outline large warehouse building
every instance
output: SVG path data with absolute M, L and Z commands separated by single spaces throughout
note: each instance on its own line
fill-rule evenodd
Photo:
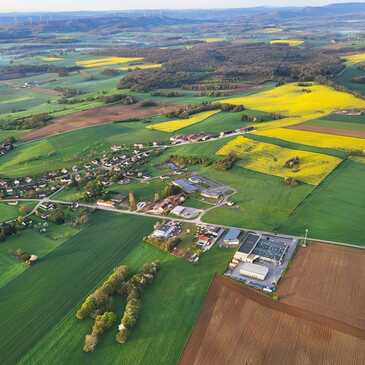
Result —
M 268 274 L 269 270 L 268 268 L 264 266 L 245 262 L 247 263 L 242 263 L 240 266 L 240 274 L 249 277 L 260 280 L 265 280 Z

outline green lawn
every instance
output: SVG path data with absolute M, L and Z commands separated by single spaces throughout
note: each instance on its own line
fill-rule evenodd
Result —
M 365 164 L 349 160 L 346 161 L 338 168 L 318 187 L 313 192 L 295 211 L 286 222 L 281 225 L 280 230 L 282 232 L 303 235 L 305 228 L 309 228 L 311 237 L 329 240 L 339 241 L 361 245 L 365 245 L 365 227 L 363 221 L 365 214 Z
M 155 220 L 130 216 L 95 213 L 88 227 L 53 251 L 37 265 L 20 275 L 0 290 L 0 315 L 2 326 L 0 337 L 0 356 L 4 364 L 18 363 L 29 364 L 101 364 L 176 364 L 197 317 L 210 283 L 215 273 L 223 273 L 234 251 L 216 247 L 204 255 L 199 263 L 195 265 L 160 251 L 149 245 L 141 243 L 142 237 L 151 231 Z M 136 273 L 144 263 L 157 259 L 161 261 L 161 269 L 155 281 L 144 291 L 142 309 L 137 325 L 133 330 L 127 343 L 123 345 L 115 343 L 116 325 L 103 337 L 94 353 L 86 354 L 82 352 L 83 339 L 93 323 L 89 320 L 79 321 L 75 318 L 75 313 L 85 296 L 95 288 L 117 264 L 126 264 Z M 122 308 L 115 308 L 119 321 Z
M 28 206 L 29 208 L 33 208 L 34 204 L 32 203 L 22 203 L 15 206 L 0 202 L 0 223 L 6 221 L 17 218 L 20 214 L 19 213 L 19 208 L 22 206 Z
M 27 229 L 14 236 L 12 236 L 0 244 L 0 287 L 2 287 L 26 270 L 28 266 L 18 261 L 13 254 L 19 248 L 30 254 L 34 254 L 41 258 L 45 256 L 79 231 L 80 230 L 67 225 L 58 226 L 51 224 L 48 228 L 46 233 L 41 234 L 35 229 Z

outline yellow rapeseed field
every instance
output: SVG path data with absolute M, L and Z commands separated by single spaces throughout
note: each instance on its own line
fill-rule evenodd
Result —
M 212 111 L 208 111 L 195 114 L 188 118 L 184 119 L 179 119 L 163 122 L 149 126 L 146 128 L 153 129 L 165 132 L 174 132 L 178 130 L 197 123 L 201 122 L 205 120 L 211 116 L 221 111 L 219 110 L 210 110 Z
M 161 68 L 162 66 L 162 64 L 142 64 L 140 65 L 132 65 L 120 67 L 119 70 L 126 71 L 140 69 L 146 69 L 157 68 Z
M 261 32 L 269 34 L 279 33 L 283 31 L 283 29 L 281 28 L 273 27 L 269 27 L 267 28 L 263 28 L 261 31 Z
M 272 144 L 252 140 L 242 136 L 239 136 L 229 142 L 220 149 L 217 154 L 223 156 L 234 153 L 240 158 L 239 165 L 247 169 L 275 176 L 284 177 L 292 177 L 300 181 L 313 185 L 318 185 L 342 160 L 338 158 L 322 154 L 285 148 Z M 285 167 L 285 163 L 289 160 L 296 157 L 300 160 L 298 168 L 289 168 Z
M 291 46 L 298 46 L 303 44 L 304 42 L 303 40 L 295 39 L 275 39 L 277 40 L 273 40 L 269 43 L 274 44 L 285 44 Z
M 49 56 L 47 57 L 41 57 L 42 62 L 43 61 L 50 62 L 54 62 L 63 60 L 63 58 L 61 57 Z
M 105 58 L 102 58 L 89 60 L 79 61 L 78 60 L 77 65 L 87 68 L 100 67 L 108 66 L 118 64 L 132 62 L 141 61 L 145 58 L 137 57 L 109 57 Z
M 262 130 L 254 132 L 254 134 L 275 138 L 287 141 L 294 142 L 305 145 L 313 146 L 332 149 L 341 150 L 348 152 L 365 152 L 365 139 L 351 137 L 326 134 L 315 132 L 283 128 L 277 128 L 275 129 Z
M 309 83 L 305 86 L 301 86 L 297 83 L 289 83 L 284 85 L 256 94 L 222 100 L 222 102 L 237 105 L 243 105 L 250 109 L 254 109 L 272 113 L 277 113 L 287 117 L 287 118 L 267 123 L 258 123 L 254 126 L 259 129 L 264 128 L 282 127 L 297 124 L 329 114 L 337 110 L 352 108 L 365 108 L 365 100 L 356 97 L 349 93 L 336 90 L 328 86 L 322 85 L 315 83 Z
M 210 38 L 206 38 L 203 40 L 207 43 L 210 43 L 221 42 L 225 41 L 225 38 L 221 38 L 215 37 L 217 38 L 212 37 Z
M 347 55 L 344 57 L 342 58 L 348 62 L 353 63 L 360 63 L 365 62 L 365 52 L 363 53 L 353 54 Z

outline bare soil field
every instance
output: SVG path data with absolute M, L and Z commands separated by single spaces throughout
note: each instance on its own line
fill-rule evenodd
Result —
M 30 140 L 42 138 L 61 133 L 90 126 L 117 121 L 127 120 L 131 118 L 144 118 L 156 115 L 164 114 L 179 109 L 181 106 L 171 104 L 161 105 L 150 107 L 141 107 L 139 103 L 132 105 L 114 105 L 91 109 L 85 111 L 74 113 L 69 115 L 54 119 L 52 123 L 44 127 L 33 130 L 23 136 L 22 140 Z
M 208 295 L 199 318 L 189 339 L 179 365 L 222 365 L 299 364 L 346 364 L 359 365 L 365 362 L 365 331 L 357 329 L 308 311 L 280 302 L 275 302 L 271 299 L 241 284 L 224 277 L 216 277 L 209 290 Z
M 278 293 L 280 298 L 280 302 L 333 318 L 365 331 L 365 250 L 347 247 L 331 245 L 315 242 L 306 248 L 300 248 L 292 263 L 290 268 L 280 283 Z
M 335 135 L 352 137 L 359 138 L 365 138 L 365 131 L 359 131 L 347 129 L 331 128 L 319 126 L 315 126 L 302 124 L 297 124 L 299 125 L 290 126 L 286 128 L 307 131 L 317 132 L 319 133 Z

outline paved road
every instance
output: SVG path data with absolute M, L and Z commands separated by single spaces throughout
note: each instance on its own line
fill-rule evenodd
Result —
M 186 219 L 177 217 L 170 217 L 160 216 L 148 213 L 126 210 L 108 207 L 98 206 L 97 204 L 85 203 L 78 203 L 80 207 L 101 210 L 115 213 L 132 215 L 148 217 L 156 219 L 169 220 L 173 221 L 190 223 L 197 224 L 208 224 L 212 226 L 223 228 L 227 229 L 236 228 L 247 231 L 252 231 L 261 234 L 273 235 L 280 234 L 280 236 L 296 239 L 304 239 L 304 236 L 299 236 L 289 235 L 285 233 L 279 233 L 259 230 L 246 227 L 229 226 L 227 225 L 217 224 L 202 222 L 201 220 L 201 216 L 193 220 Z M 43 202 L 51 202 L 57 204 L 72 206 L 75 202 L 51 199 L 50 197 L 42 199 L 6 199 L 0 200 L 0 202 L 12 202 L 17 201 L 34 202 L 38 202 L 37 206 Z M 320 239 L 318 238 L 307 237 L 307 241 L 319 241 L 324 243 L 337 245 L 350 247 L 360 249 L 365 249 L 365 247 L 355 245 L 347 243 Z

